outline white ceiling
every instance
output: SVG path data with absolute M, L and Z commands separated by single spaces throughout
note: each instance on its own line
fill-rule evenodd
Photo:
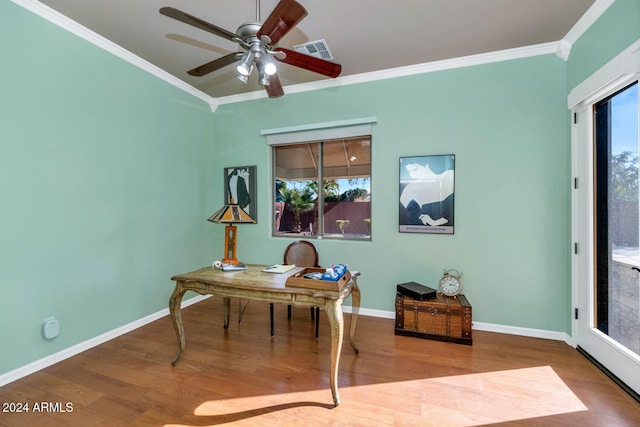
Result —
M 375 2 L 371 0 L 297 0 L 308 10 L 308 16 L 280 41 L 279 46 L 287 47 L 325 38 L 336 61 L 343 66 L 341 77 L 466 56 L 557 41 L 562 40 L 595 0 L 391 0 Z M 260 90 L 255 73 L 246 85 L 235 78 L 235 68 L 231 65 L 202 77 L 189 76 L 185 71 L 237 50 L 237 45 L 212 34 L 162 15 L 158 11 L 161 7 L 171 6 L 232 32 L 242 23 L 256 20 L 256 0 L 41 0 L 41 2 L 210 96 L 219 97 Z M 286 86 L 319 80 L 325 77 L 278 62 L 278 74 L 286 92 Z M 263 21 L 277 4 L 277 0 L 261 0 L 260 15 Z

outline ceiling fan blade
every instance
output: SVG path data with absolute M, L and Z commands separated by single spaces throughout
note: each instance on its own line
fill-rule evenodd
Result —
M 284 91 L 280 81 L 277 75 L 278 74 L 274 74 L 269 77 L 269 85 L 264 86 L 266 91 L 270 98 L 275 98 L 280 97 L 284 95 Z
M 235 41 L 236 34 L 214 25 L 177 9 L 170 7 L 163 7 L 158 11 L 162 14 L 169 17 L 204 30 L 231 41 Z
M 341 65 L 294 51 L 283 48 L 276 48 L 275 51 L 283 52 L 287 55 L 283 60 L 274 55 L 275 58 L 284 63 L 305 69 L 333 78 L 335 78 L 339 76 L 341 72 Z
M 276 6 L 264 23 L 256 35 L 261 38 L 266 35 L 270 40 L 264 42 L 268 44 L 275 44 L 307 15 L 306 9 L 300 4 L 294 0 L 281 0 Z
M 239 60 L 242 56 L 242 52 L 234 52 L 200 66 L 188 71 L 188 74 L 195 76 L 203 76 L 209 73 Z

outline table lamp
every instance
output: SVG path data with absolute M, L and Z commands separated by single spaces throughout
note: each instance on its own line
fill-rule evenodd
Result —
M 225 228 L 225 257 L 221 260 L 223 263 L 234 264 L 241 264 L 236 257 L 237 235 L 237 227 L 233 224 L 240 223 L 253 223 L 257 222 L 237 204 L 235 203 L 233 197 L 228 205 L 227 204 L 210 216 L 207 220 L 216 223 L 222 223 L 227 224 Z

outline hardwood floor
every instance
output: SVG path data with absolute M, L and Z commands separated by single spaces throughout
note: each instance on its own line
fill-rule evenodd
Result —
M 475 331 L 473 346 L 455 344 L 394 335 L 394 320 L 359 316 L 356 340 L 361 354 L 355 355 L 345 338 L 340 366 L 339 384 L 342 403 L 334 408 L 328 381 L 330 343 L 326 316 L 321 312 L 320 339 L 314 339 L 314 324 L 307 309 L 294 309 L 291 322 L 286 321 L 286 305 L 276 305 L 275 337 L 269 335 L 269 304 L 251 301 L 238 325 L 238 300 L 232 300 L 232 320 L 228 333 L 223 332 L 221 299 L 212 297 L 183 310 L 187 349 L 175 368 L 170 363 L 177 351 L 176 337 L 168 317 L 0 388 L 0 401 L 7 409 L 9 403 L 29 403 L 30 413 L 0 413 L 0 426 L 194 426 L 225 425 L 260 426 L 477 426 L 481 425 L 538 426 L 640 426 L 640 405 L 576 351 L 562 342 Z

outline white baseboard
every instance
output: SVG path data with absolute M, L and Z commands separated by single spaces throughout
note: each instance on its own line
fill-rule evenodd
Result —
M 357 312 L 361 315 L 382 318 L 395 319 L 395 312 L 362 308 Z M 343 312 L 352 314 L 353 310 L 351 306 L 343 306 Z
M 43 358 L 8 372 L 0 375 L 0 387 L 36 372 L 61 361 L 120 336 L 161 318 L 169 314 L 169 309 L 166 308 L 157 312 L 120 327 L 107 332 L 85 341 Z M 199 295 L 182 302 L 181 307 L 187 307 L 205 299 L 211 297 L 211 295 Z
M 68 348 L 8 372 L 0 375 L 0 387 L 24 377 L 106 342 L 168 315 L 170 310 L 166 308 L 157 312 Z M 571 345 L 571 337 L 566 333 L 503 325 L 477 322 L 473 322 L 473 329 L 492 332 L 563 341 Z M 395 319 L 395 312 L 362 308 L 358 311 L 360 315 L 390 319 Z M 187 307 L 212 296 L 210 295 L 200 295 L 182 302 L 181 308 Z M 353 313 L 352 306 L 343 306 L 343 313 Z
M 563 341 L 572 346 L 575 347 L 572 339 L 567 333 L 520 327 L 496 324 L 480 322 L 474 321 L 472 325 L 473 330 L 485 331 L 538 338 Z M 395 319 L 395 312 L 369 309 L 360 309 L 359 314 L 368 316 L 392 319 Z M 344 306 L 343 311 L 347 313 L 352 313 L 352 307 L 348 306 Z
M 571 337 L 566 333 L 555 331 L 551 331 L 536 329 L 511 326 L 479 322 L 474 321 L 472 327 L 475 330 L 493 332 L 537 338 L 554 340 L 559 341 L 563 341 L 572 346 L 571 341 Z

